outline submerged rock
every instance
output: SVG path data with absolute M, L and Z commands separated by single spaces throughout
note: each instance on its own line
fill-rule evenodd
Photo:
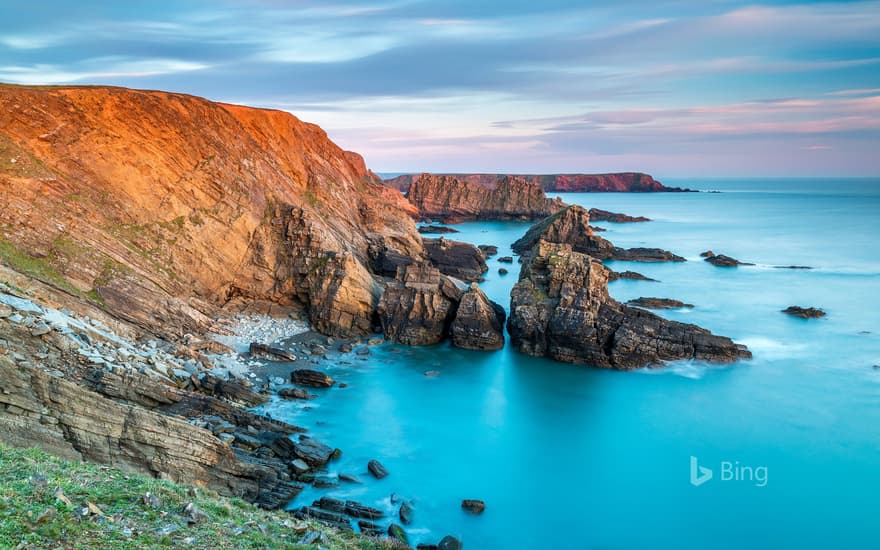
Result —
M 617 247 L 605 239 L 594 234 L 589 224 L 590 220 L 589 212 L 581 206 L 573 205 L 533 225 L 522 238 L 513 243 L 512 247 L 515 252 L 522 255 L 528 252 L 541 240 L 552 243 L 567 244 L 576 252 L 588 255 L 600 260 L 617 260 L 647 262 L 682 262 L 686 259 L 663 249 L 641 247 L 628 249 Z
M 734 258 L 721 254 L 715 254 L 711 250 L 701 253 L 701 257 L 704 257 L 704 261 L 708 262 L 717 267 L 734 267 L 742 265 L 748 266 L 755 265 L 751 263 L 742 262 Z
M 460 348 L 476 350 L 495 350 L 500 349 L 504 346 L 503 325 L 505 318 L 505 313 L 502 307 L 490 301 L 476 283 L 472 283 L 468 291 L 463 296 L 459 304 L 455 318 L 451 326 L 452 345 Z
M 390 474 L 385 467 L 377 460 L 374 459 L 369 461 L 368 466 L 368 470 L 375 478 L 380 479 L 386 477 Z
M 442 539 L 437 546 L 437 550 L 462 550 L 462 543 L 456 538 L 450 535 L 447 535 Z
M 810 307 L 805 308 L 800 306 L 791 306 L 781 311 L 784 313 L 793 316 L 803 318 L 803 319 L 824 317 L 827 313 L 823 310 L 818 308 Z
M 408 525 L 412 523 L 413 517 L 414 512 L 412 507 L 409 503 L 405 502 L 400 506 L 398 513 L 399 517 L 401 521 L 404 525 Z
M 694 304 L 689 304 L 678 300 L 665 298 L 647 297 L 641 297 L 627 302 L 628 305 L 651 309 L 664 309 L 687 308 L 693 308 Z
M 442 237 L 438 239 L 424 239 L 424 245 L 426 253 L 431 264 L 439 269 L 442 274 L 471 282 L 483 280 L 482 274 L 488 270 L 483 252 L 475 246 L 469 243 L 449 240 Z
M 485 505 L 484 501 L 476 499 L 466 499 L 462 501 L 461 506 L 464 510 L 474 514 L 481 514 L 485 509 Z
M 752 356 L 746 348 L 697 326 L 667 320 L 647 311 L 626 306 L 612 299 L 607 291 L 608 271 L 600 262 L 589 256 L 573 251 L 571 246 L 540 241 L 531 251 L 511 294 L 511 311 L 508 327 L 512 343 L 517 350 L 530 355 L 550 357 L 560 361 L 587 364 L 602 368 L 631 369 L 657 364 L 665 360 L 686 359 L 725 363 Z

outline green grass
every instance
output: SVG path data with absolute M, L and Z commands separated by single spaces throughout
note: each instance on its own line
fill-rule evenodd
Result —
M 344 534 L 317 524 L 297 521 L 286 512 L 266 512 L 238 499 L 226 499 L 206 490 L 195 489 L 108 467 L 60 459 L 37 450 L 13 449 L 0 444 L 0 548 L 131 549 L 151 549 L 185 547 L 214 549 L 307 548 L 298 544 L 303 529 L 324 531 L 325 545 L 332 550 L 354 549 L 375 550 L 393 548 L 392 544 L 349 533 Z M 181 512 L 188 503 L 193 503 L 208 516 L 204 522 L 188 526 Z M 144 504 L 143 496 L 148 492 L 157 496 L 160 503 L 156 509 Z M 96 505 L 104 515 L 84 514 L 80 510 L 89 503 Z M 178 530 L 165 534 L 161 530 L 170 525 L 180 526 Z M 55 496 L 59 488 L 71 505 Z
M 49 259 L 35 257 L 19 249 L 12 243 L 0 237 L 0 260 L 16 271 L 57 287 L 72 294 L 79 295 L 80 291 L 73 286 L 51 263 Z

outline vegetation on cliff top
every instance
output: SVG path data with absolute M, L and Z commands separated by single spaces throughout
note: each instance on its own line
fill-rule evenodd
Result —
M 95 548 L 116 549 L 188 547 L 193 548 L 313 548 L 316 544 L 302 544 L 303 538 L 315 532 L 322 532 L 320 544 L 331 549 L 364 549 L 377 550 L 394 547 L 391 542 L 374 540 L 351 533 L 341 533 L 314 523 L 297 520 L 285 512 L 267 512 L 238 499 L 226 499 L 206 490 L 187 487 L 108 467 L 59 459 L 36 450 L 13 449 L 0 444 L 0 548 L 61 548 L 78 549 Z

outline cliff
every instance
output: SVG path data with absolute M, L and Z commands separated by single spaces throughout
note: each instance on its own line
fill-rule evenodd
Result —
M 540 219 L 561 209 L 565 205 L 558 199 L 548 199 L 542 189 L 537 185 L 518 178 L 504 176 L 494 182 L 491 187 L 461 180 L 455 177 L 423 174 L 414 180 L 407 193 L 406 197 L 423 219 L 439 219 L 451 223 L 467 220 L 525 220 Z
M 372 272 L 388 258 L 416 258 L 422 255 L 421 239 L 411 219 L 416 210 L 398 193 L 381 185 L 359 155 L 339 149 L 320 128 L 284 112 L 217 103 L 188 95 L 107 87 L 26 87 L 2 85 L 0 89 L 0 242 L 0 255 L 5 263 L 102 306 L 106 310 L 160 334 L 175 336 L 207 328 L 218 307 L 261 302 L 305 310 L 316 328 L 329 334 L 356 335 L 368 332 L 381 289 Z
M 689 190 L 673 187 L 667 187 L 648 174 L 633 172 L 624 173 L 592 174 L 519 175 L 510 175 L 537 185 L 547 192 L 680 192 Z M 496 181 L 506 175 L 500 174 L 435 174 L 439 176 L 444 176 L 454 177 L 461 181 L 477 184 L 486 187 L 493 187 Z M 384 185 L 403 192 L 407 192 L 414 181 L 420 177 L 419 175 L 402 175 L 384 181 Z

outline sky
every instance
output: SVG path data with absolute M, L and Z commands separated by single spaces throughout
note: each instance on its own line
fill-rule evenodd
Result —
M 659 177 L 827 176 L 880 176 L 880 1 L 854 2 L 615 0 L 572 2 L 553 0 L 511 0 L 430 2 L 414 0 L 313 2 L 264 0 L 147 2 L 41 1 L 0 0 L 0 82 L 31 84 L 107 84 L 190 93 L 220 101 L 282 109 L 322 126 L 340 146 L 363 154 L 372 169 L 379 172 L 488 172 L 533 173 L 644 171 Z

